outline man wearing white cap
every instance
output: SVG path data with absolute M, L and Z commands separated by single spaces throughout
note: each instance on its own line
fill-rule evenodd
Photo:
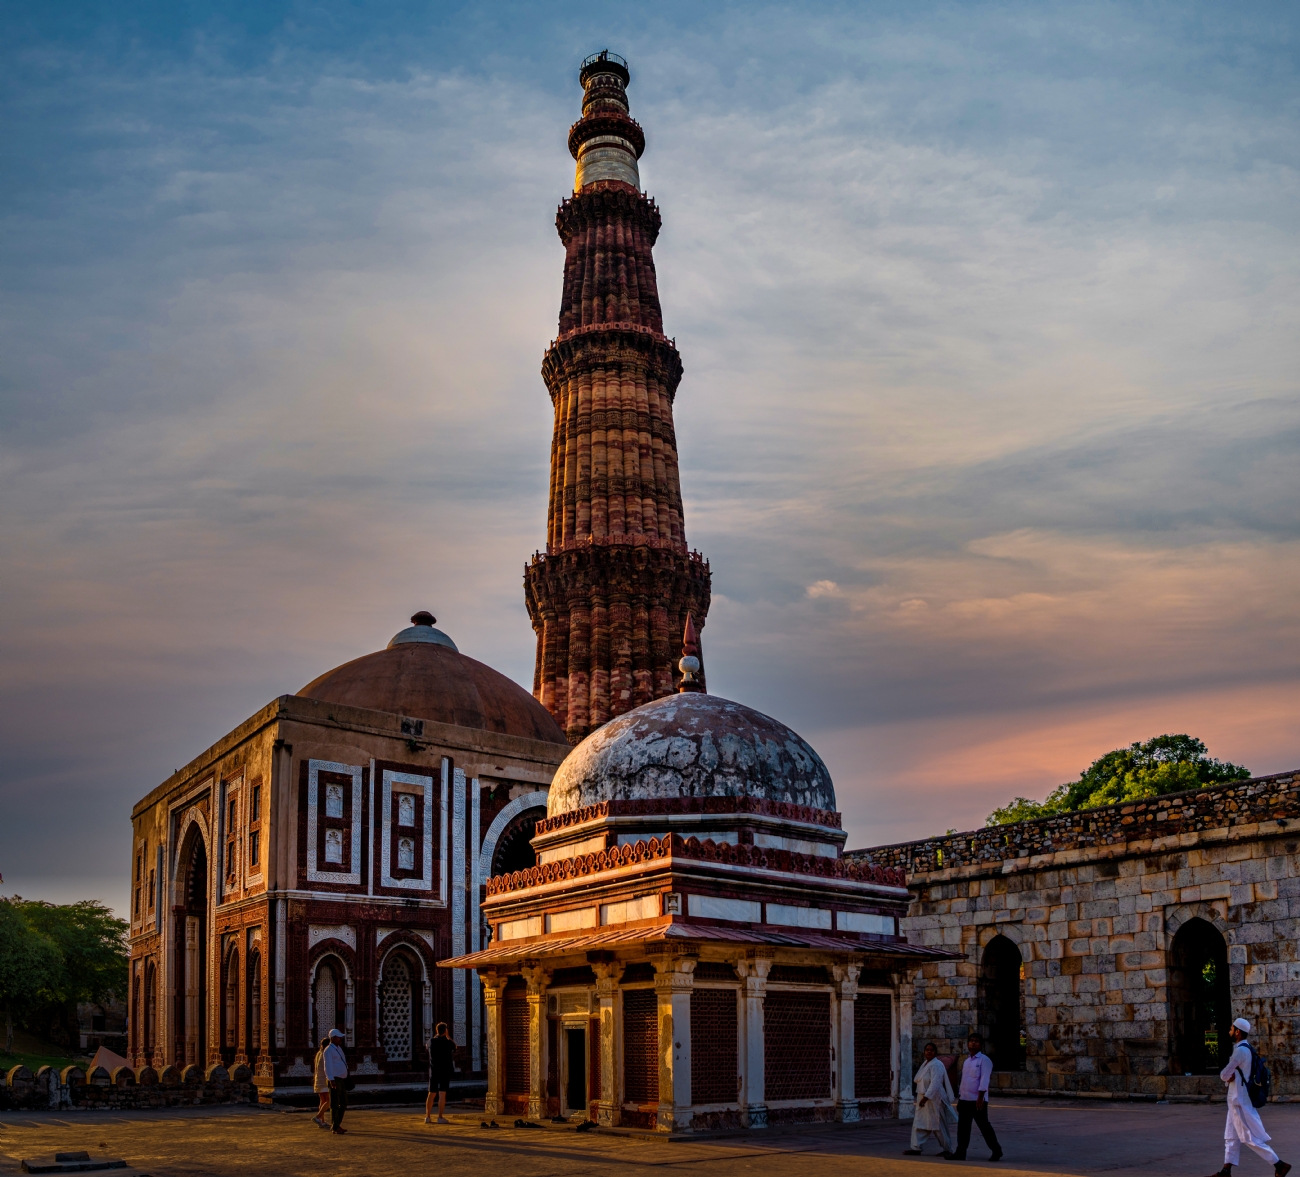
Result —
M 1219 1076 L 1228 1086 L 1224 1165 L 1215 1177 L 1231 1177 L 1232 1166 L 1239 1163 L 1241 1144 L 1245 1145 L 1274 1166 L 1275 1177 L 1282 1177 L 1290 1171 L 1291 1165 L 1281 1161 L 1268 1144 L 1270 1137 L 1264 1128 L 1258 1110 L 1252 1105 L 1247 1089 L 1247 1081 L 1253 1072 L 1254 1054 L 1247 1041 L 1252 1025 L 1244 1018 L 1237 1018 L 1228 1032 L 1235 1047 L 1229 1061 Z
M 342 1120 L 347 1107 L 347 1081 L 348 1071 L 346 1057 L 342 1048 L 346 1036 L 338 1028 L 329 1030 L 329 1044 L 324 1053 L 324 1067 L 329 1086 L 332 1129 L 333 1134 L 346 1134 L 347 1130 L 342 1127 Z

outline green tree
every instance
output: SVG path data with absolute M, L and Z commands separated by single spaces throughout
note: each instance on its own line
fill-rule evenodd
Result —
M 1166 734 L 1105 753 L 1081 773 L 1077 781 L 1062 784 L 1041 802 L 1019 796 L 987 816 L 987 827 L 1141 799 L 1198 788 L 1205 785 L 1250 778 L 1247 768 L 1208 757 L 1205 743 L 1186 734 Z
M 67 905 L 55 905 L 44 902 L 16 900 L 31 929 L 54 945 L 58 954 L 58 966 L 45 988 L 42 1008 L 36 1016 L 45 1024 L 46 1034 L 61 1040 L 68 1040 L 75 1023 L 77 1005 L 82 1002 L 103 1002 L 112 996 L 126 996 L 128 974 L 127 923 L 115 917 L 108 908 L 98 902 L 87 900 Z
M 15 1018 L 21 1021 L 48 1000 L 52 986 L 57 980 L 62 961 L 58 945 L 34 928 L 26 916 L 21 899 L 0 898 L 0 999 L 5 1011 L 5 1053 L 12 1053 Z

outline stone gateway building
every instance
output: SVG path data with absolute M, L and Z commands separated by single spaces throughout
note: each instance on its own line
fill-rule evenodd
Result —
M 250 1070 L 264 1096 L 294 1088 L 310 1090 L 314 1044 L 332 1028 L 342 1029 L 361 1083 L 423 1083 L 424 1043 L 438 1019 L 451 1023 L 466 1075 L 483 1072 L 481 1006 L 473 974 L 437 970 L 439 960 L 479 947 L 481 883 L 490 875 L 532 863 L 532 824 L 545 813 L 547 785 L 570 747 L 545 708 L 514 682 L 459 652 L 428 613 L 420 613 L 382 651 L 354 660 L 266 706 L 138 802 L 133 812 L 129 1059 L 135 1067 Z
M 911 941 L 960 951 L 960 960 L 926 964 L 917 981 L 913 1041 L 936 1040 L 942 1053 L 960 1053 L 971 1030 L 984 1034 L 995 1065 L 995 1085 L 1004 1092 L 1170 1097 L 1223 1095 L 1218 1072 L 1231 1052 L 1226 1029 L 1241 1015 L 1253 1024 L 1252 1042 L 1269 1061 L 1277 1094 L 1300 1096 L 1300 772 L 1293 772 L 928 840 L 850 852 L 849 861 L 907 870 L 913 903 L 901 925 Z

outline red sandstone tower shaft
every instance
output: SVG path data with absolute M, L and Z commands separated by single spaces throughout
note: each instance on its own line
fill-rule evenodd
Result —
M 570 130 L 568 143 L 577 162 L 574 195 L 561 204 L 556 221 L 566 257 L 558 336 L 544 356 L 542 371 L 554 408 L 546 551 L 535 555 L 525 571 L 525 597 L 537 639 L 534 691 L 574 743 L 616 715 L 676 690 L 676 656 L 688 612 L 702 629 L 711 597 L 708 562 L 686 545 L 672 408 L 683 365 L 673 342 L 664 335 L 652 250 L 661 224 L 656 205 L 641 192 L 637 162 L 644 150 L 644 133 L 628 112 L 626 89 L 630 76 L 624 60 L 606 52 L 587 59 L 579 74 L 584 90 L 582 117 Z

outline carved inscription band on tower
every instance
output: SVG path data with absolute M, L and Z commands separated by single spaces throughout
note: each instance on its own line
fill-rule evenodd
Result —
M 577 162 L 574 196 L 561 204 L 556 224 L 567 253 L 558 334 L 544 357 L 542 371 L 554 408 L 546 551 L 535 554 L 525 571 L 525 597 L 537 639 L 534 691 L 574 744 L 613 717 L 677 689 L 676 653 L 688 614 L 703 628 L 711 598 L 708 562 L 686 545 L 672 408 L 683 366 L 673 341 L 664 335 L 652 250 L 661 224 L 656 205 L 641 192 L 637 162 L 644 150 L 644 133 L 628 112 L 626 62 L 606 52 L 585 61 L 580 76 L 584 91 L 582 118 L 569 130 L 569 147 Z

